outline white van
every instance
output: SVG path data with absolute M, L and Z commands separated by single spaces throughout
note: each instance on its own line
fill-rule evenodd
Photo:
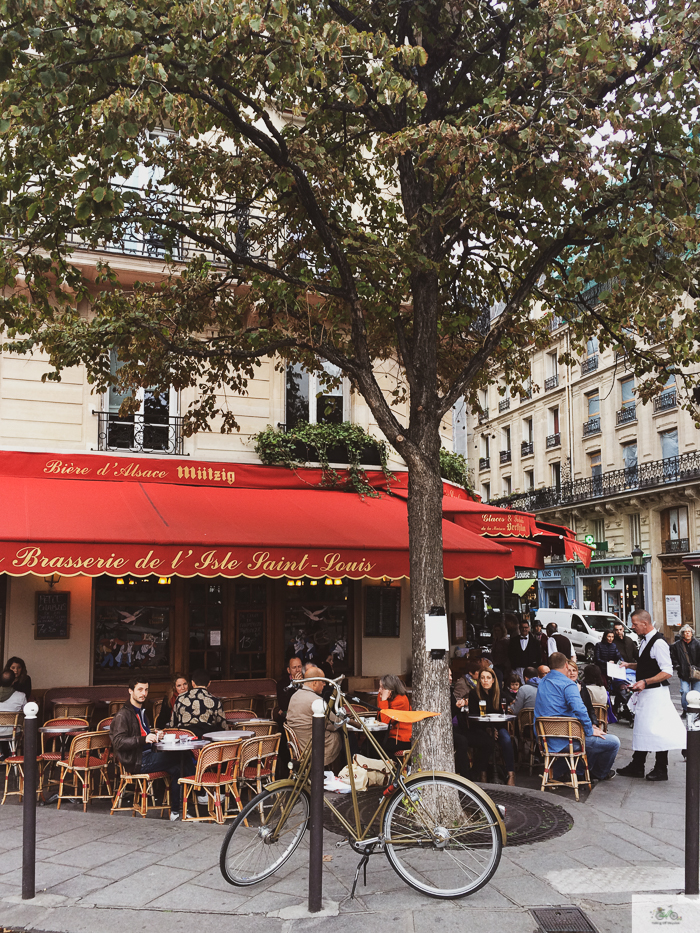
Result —
M 593 661 L 595 645 L 601 641 L 603 632 L 609 630 L 616 624 L 624 624 L 625 634 L 629 635 L 634 642 L 638 644 L 638 638 L 618 617 L 610 613 L 584 610 L 564 609 L 550 609 L 546 608 L 537 610 L 535 618 L 541 622 L 544 630 L 550 622 L 555 622 L 558 627 L 558 631 L 568 637 L 576 654 L 588 661 Z

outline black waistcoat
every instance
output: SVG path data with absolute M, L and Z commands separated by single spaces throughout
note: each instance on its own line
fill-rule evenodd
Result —
M 645 680 L 652 677 L 661 672 L 661 669 L 656 660 L 651 657 L 651 649 L 657 640 L 663 638 L 660 632 L 657 632 L 646 644 L 644 650 L 640 653 L 636 668 L 637 681 Z M 661 686 L 668 686 L 667 682 L 648 685 L 648 689 Z

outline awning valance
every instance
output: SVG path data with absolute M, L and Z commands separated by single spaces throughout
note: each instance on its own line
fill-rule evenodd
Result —
M 3 507 L 0 516 L 0 571 L 13 575 L 133 575 L 196 576 L 400 578 L 409 576 L 407 509 L 404 500 L 386 495 L 362 498 L 356 494 L 300 486 L 294 477 L 295 488 L 274 488 L 277 469 L 244 465 L 247 487 L 239 487 L 240 465 L 85 456 L 70 459 L 74 473 L 41 472 L 41 462 L 61 460 L 37 454 L 18 454 L 29 475 L 18 475 L 17 460 L 0 452 Z M 444 574 L 447 579 L 514 577 L 511 550 L 443 520 Z M 139 472 L 157 473 L 164 462 L 169 475 L 141 480 Z M 216 474 L 234 474 L 232 482 L 216 480 Z

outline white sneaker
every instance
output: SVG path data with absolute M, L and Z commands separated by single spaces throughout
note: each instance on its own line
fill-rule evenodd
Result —
M 203 794 L 197 795 L 197 802 L 202 805 L 207 805 L 209 800 L 209 796 L 205 793 Z
M 180 813 L 172 811 L 171 810 L 169 817 L 169 819 L 171 822 L 180 820 L 181 818 Z

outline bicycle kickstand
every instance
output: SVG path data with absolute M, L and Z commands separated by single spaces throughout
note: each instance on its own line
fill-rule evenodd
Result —
M 367 865 L 371 854 L 373 854 L 374 844 L 364 850 L 365 851 L 357 867 L 350 895 L 350 899 L 354 899 L 355 893 L 361 870 L 364 870 L 363 879 L 363 884 L 365 888 L 367 884 Z

